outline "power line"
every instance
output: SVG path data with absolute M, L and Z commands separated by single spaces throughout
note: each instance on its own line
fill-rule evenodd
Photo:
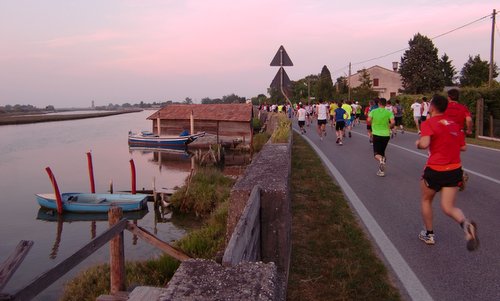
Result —
M 429 39 L 433 40 L 449 34 L 459 30 L 476 23 L 481 21 L 492 16 L 492 14 L 488 14 L 475 20 L 448 31 L 438 35 L 431 38 Z M 411 47 L 407 47 L 403 48 L 383 55 L 365 60 L 353 63 L 352 62 L 352 66 L 363 64 L 372 61 L 381 59 L 389 56 L 409 49 Z M 336 73 L 346 69 L 348 65 L 341 68 L 332 73 Z M 497 31 L 498 33 L 498 28 Z

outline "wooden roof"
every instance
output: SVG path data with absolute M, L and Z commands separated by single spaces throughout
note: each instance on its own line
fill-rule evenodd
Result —
M 191 110 L 195 120 L 229 121 L 244 122 L 250 122 L 252 118 L 253 109 L 251 104 L 173 104 L 171 105 L 167 105 L 150 116 L 146 119 L 152 120 L 158 118 L 162 119 L 177 120 L 183 120 L 190 119 Z

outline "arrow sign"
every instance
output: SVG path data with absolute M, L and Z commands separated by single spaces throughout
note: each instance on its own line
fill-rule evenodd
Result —
M 270 66 L 293 66 L 293 63 L 287 53 L 283 46 L 280 46 L 280 47 L 277 52 L 270 64 Z

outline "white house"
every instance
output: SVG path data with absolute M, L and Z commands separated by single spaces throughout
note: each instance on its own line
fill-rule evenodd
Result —
M 399 90 L 403 88 L 402 84 L 402 80 L 400 74 L 396 71 L 390 70 L 380 66 L 376 65 L 366 69 L 370 75 L 370 78 L 372 82 L 372 89 L 378 92 L 380 97 L 384 98 L 389 99 L 393 98 L 399 94 Z M 354 88 L 361 85 L 360 77 L 362 73 L 361 70 L 356 73 L 350 76 L 347 80 L 351 87 Z

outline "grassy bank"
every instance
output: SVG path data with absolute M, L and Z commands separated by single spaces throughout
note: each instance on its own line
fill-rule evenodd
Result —
M 200 169 L 197 175 L 193 177 L 190 187 L 200 187 L 187 192 L 192 198 L 199 199 L 205 196 L 218 198 L 211 200 L 215 203 L 204 203 L 212 209 L 203 223 L 202 227 L 191 231 L 184 237 L 175 243 L 176 246 L 194 258 L 214 259 L 218 252 L 222 250 L 226 231 L 227 209 L 227 200 L 229 193 L 224 193 L 232 187 L 233 181 L 224 177 L 220 171 L 215 169 Z M 158 258 L 142 261 L 126 262 L 126 287 L 131 288 L 140 285 L 144 285 L 161 287 L 166 285 L 177 269 L 180 263 L 167 255 L 163 255 Z M 84 271 L 65 285 L 64 295 L 60 300 L 67 301 L 85 300 L 92 301 L 101 294 L 109 294 L 110 280 L 108 263 L 92 267 Z M 208 177 L 217 179 L 217 185 L 207 184 Z M 178 192 L 186 196 L 185 189 Z
M 120 111 L 99 112 L 86 114 L 79 114 L 57 115 L 21 115 L 23 116 L 15 115 L 5 115 L 7 116 L 0 115 L 0 125 L 9 125 L 24 124 L 45 122 L 60 121 L 73 120 L 91 118 L 103 117 L 122 114 L 137 112 L 142 110 L 124 110 Z
M 292 235 L 292 255 L 288 288 L 288 300 L 400 300 L 399 292 L 390 282 L 387 271 L 380 259 L 376 256 L 368 239 L 358 224 L 340 189 L 334 182 L 311 147 L 299 135 L 295 134 L 292 152 L 292 210 L 293 214 Z

